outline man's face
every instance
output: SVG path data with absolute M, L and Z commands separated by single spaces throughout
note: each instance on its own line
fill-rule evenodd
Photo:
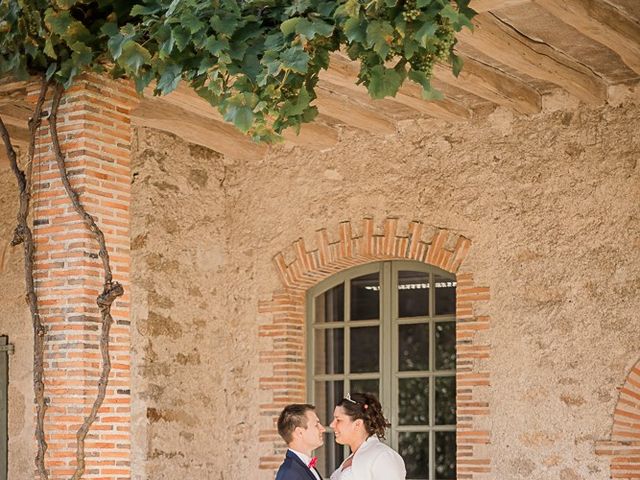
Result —
M 321 423 L 314 410 L 309 410 L 306 412 L 307 426 L 306 428 L 297 427 L 302 430 L 301 439 L 304 444 L 309 450 L 313 450 L 323 445 L 323 434 L 326 430 Z

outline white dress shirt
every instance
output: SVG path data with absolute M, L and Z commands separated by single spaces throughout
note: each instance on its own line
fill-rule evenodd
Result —
M 310 457 L 305 454 L 289 448 L 290 451 L 297 455 L 306 466 L 308 466 L 311 460 L 311 457 Z M 322 480 L 319 474 L 316 470 L 315 468 L 310 468 L 311 473 L 314 475 L 317 480 Z

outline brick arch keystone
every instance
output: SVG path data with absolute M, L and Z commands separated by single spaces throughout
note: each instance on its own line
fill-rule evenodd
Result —
M 345 269 L 374 261 L 393 260 L 414 260 L 438 267 L 457 276 L 456 316 L 457 364 L 457 414 L 458 480 L 478 480 L 491 478 L 491 463 L 488 452 L 490 440 L 488 391 L 491 382 L 485 365 L 490 353 L 490 346 L 483 335 L 489 327 L 489 316 L 477 314 L 477 304 L 490 301 L 489 288 L 475 286 L 473 273 L 461 268 L 471 247 L 471 240 L 450 230 L 434 227 L 415 220 L 400 226 L 398 218 L 389 217 L 384 220 L 381 231 L 376 231 L 374 218 L 365 217 L 358 232 L 348 220 L 339 224 L 337 238 L 331 238 L 325 227 L 317 231 L 315 242 L 317 248 L 309 250 L 304 239 L 300 238 L 272 258 L 282 284 L 278 290 L 261 300 L 258 305 L 261 367 L 266 374 L 259 378 L 261 427 L 259 434 L 260 448 L 259 467 L 262 473 L 260 478 L 271 478 L 281 462 L 285 451 L 285 446 L 277 433 L 275 425 L 278 414 L 286 404 L 306 401 L 305 326 L 305 294 L 308 289 L 326 278 Z
M 640 463 L 640 359 L 629 373 L 623 385 L 619 390 L 618 400 L 613 413 L 613 421 L 610 439 L 597 442 L 596 447 L 596 454 L 609 458 L 610 464 L 610 478 L 622 480 L 640 479 L 640 472 L 637 467 Z

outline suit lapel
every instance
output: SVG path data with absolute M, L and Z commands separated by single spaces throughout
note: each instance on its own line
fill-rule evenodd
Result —
M 311 470 L 300 458 L 300 457 L 290 450 L 287 450 L 287 457 L 290 458 L 300 466 L 301 466 L 306 473 L 310 480 L 317 480 L 316 478 L 311 471 Z M 319 472 L 316 471 L 321 479 L 322 479 L 322 477 Z

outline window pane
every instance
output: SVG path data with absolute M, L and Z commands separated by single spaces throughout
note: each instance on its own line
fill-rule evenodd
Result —
M 436 377 L 435 382 L 435 403 L 435 423 L 438 425 L 456 425 L 456 407 L 455 403 L 456 395 L 456 380 L 454 376 L 448 376 L 446 377 Z
M 344 385 L 342 381 L 315 381 L 315 403 L 319 418 L 326 425 L 330 424 L 333 419 L 333 413 L 336 405 L 344 396 Z
M 379 387 L 379 379 L 360 379 L 358 380 L 351 380 L 350 385 L 350 389 L 351 393 L 370 393 L 374 394 L 378 398 L 380 398 Z
M 410 325 L 399 325 L 399 348 L 398 352 L 399 370 L 402 371 L 429 370 L 429 324 L 412 324 Z
M 437 322 L 435 328 L 436 370 L 455 370 L 456 366 L 456 333 L 455 322 Z
M 379 273 L 371 274 L 355 278 L 351 280 L 350 317 L 351 320 L 366 320 L 379 318 L 379 292 L 380 288 Z
M 367 327 L 351 328 L 350 333 L 350 373 L 379 372 L 379 326 L 374 327 Z
M 315 374 L 321 374 L 344 373 L 344 329 L 340 328 L 334 329 L 315 329 Z
M 336 322 L 344 321 L 344 284 L 340 284 L 315 298 L 315 323 Z
M 400 425 L 428 425 L 428 396 L 429 378 L 404 378 L 398 380 L 399 384 L 399 392 L 398 419 Z
M 434 279 L 435 287 L 435 315 L 448 315 L 455 314 L 456 294 L 456 281 L 448 278 L 436 275 Z
M 398 297 L 399 317 L 404 317 L 427 316 L 429 305 L 429 282 L 427 273 L 410 271 L 398 271 Z
M 333 432 L 328 432 L 323 435 L 324 439 L 324 446 L 314 451 L 318 458 L 318 462 L 316 466 L 323 478 L 327 479 L 344 460 L 345 458 L 343 446 L 336 443 Z M 328 425 L 329 421 L 326 422 Z
M 398 452 L 404 458 L 407 474 L 407 478 L 420 480 L 424 479 L 428 479 L 428 432 L 400 432 L 398 435 Z
M 456 432 L 436 432 L 435 435 L 436 451 L 435 455 L 436 463 L 436 480 L 456 480 Z

